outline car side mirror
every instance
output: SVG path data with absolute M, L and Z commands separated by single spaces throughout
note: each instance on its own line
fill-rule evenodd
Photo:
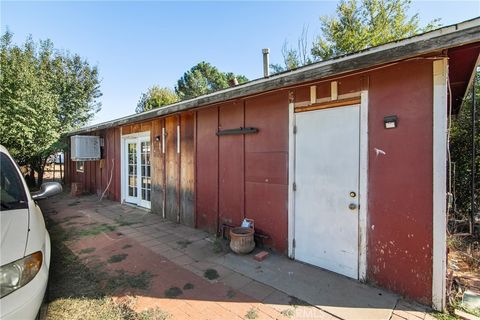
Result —
M 60 193 L 64 190 L 63 189 L 60 183 L 56 182 L 46 182 L 41 185 L 41 186 L 40 190 L 36 192 L 31 193 L 32 199 L 36 201 L 37 200 L 45 199 Z

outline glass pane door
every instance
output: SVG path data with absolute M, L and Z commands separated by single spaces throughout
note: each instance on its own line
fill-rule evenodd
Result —
M 151 205 L 151 144 L 149 138 L 145 136 L 129 138 L 124 140 L 125 160 L 124 177 L 126 177 L 125 182 L 124 193 L 126 202 L 132 203 L 149 209 Z
M 150 145 L 150 141 L 142 141 L 140 144 L 141 158 L 140 162 L 141 168 L 141 200 L 144 200 L 150 202 L 151 194 L 151 176 L 150 153 L 151 146 Z
M 137 181 L 137 157 L 138 159 L 137 150 L 137 142 L 131 142 L 127 144 L 128 160 L 127 164 L 128 168 L 127 167 L 128 179 L 128 196 L 136 198 L 138 196 Z

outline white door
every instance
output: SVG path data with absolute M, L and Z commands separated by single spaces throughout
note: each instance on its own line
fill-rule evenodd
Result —
M 356 105 L 305 112 L 295 114 L 297 130 L 295 137 L 295 178 L 296 190 L 294 194 L 295 217 L 294 228 L 294 237 L 295 241 L 294 254 L 296 259 L 339 273 L 352 278 L 358 279 L 358 225 L 359 157 L 359 136 L 360 106 Z
M 125 174 L 126 180 L 125 201 L 131 203 L 147 208 L 151 208 L 151 174 L 150 157 L 151 149 L 149 137 L 140 137 L 138 138 L 131 138 L 125 139 L 125 151 L 126 161 Z

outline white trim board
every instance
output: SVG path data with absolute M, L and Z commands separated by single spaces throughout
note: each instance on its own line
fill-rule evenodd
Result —
M 446 280 L 446 222 L 447 216 L 446 195 L 447 189 L 446 185 L 447 147 L 447 85 L 448 63 L 448 59 L 441 59 L 433 62 L 433 236 L 433 250 L 432 293 L 432 305 L 434 309 L 441 311 L 445 310 Z
M 293 245 L 295 225 L 294 204 L 294 195 L 293 184 L 295 180 L 295 138 L 294 134 L 295 124 L 295 112 L 294 114 L 295 103 L 290 101 L 289 106 L 289 124 L 288 128 L 289 134 L 289 147 L 288 160 L 289 164 L 288 177 L 288 254 L 289 258 L 294 259 L 294 245 Z
M 368 90 L 361 91 L 360 118 L 360 148 L 359 171 L 359 222 L 359 262 L 358 279 L 361 281 L 366 281 L 367 267 L 367 234 L 368 230 L 367 226 L 368 210 Z

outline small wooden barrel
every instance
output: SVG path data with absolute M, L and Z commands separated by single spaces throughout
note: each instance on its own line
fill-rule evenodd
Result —
M 254 235 L 254 229 L 252 228 L 239 227 L 230 229 L 230 247 L 232 251 L 238 254 L 246 254 L 251 252 L 255 248 Z

